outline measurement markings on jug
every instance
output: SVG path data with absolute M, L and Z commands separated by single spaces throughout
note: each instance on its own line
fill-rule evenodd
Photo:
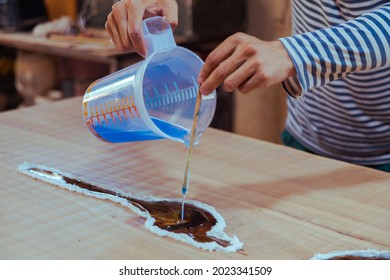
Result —
M 110 101 L 105 102 L 99 105 L 95 104 L 89 106 L 91 115 L 89 118 L 86 108 L 84 114 L 84 118 L 88 121 L 93 125 L 98 125 L 94 122 L 94 118 L 99 125 L 103 125 L 101 119 L 102 117 L 107 125 L 110 119 L 114 122 L 118 121 L 121 122 L 123 121 L 123 117 L 127 120 L 129 119 L 128 115 L 130 115 L 131 119 L 140 118 L 140 115 L 136 105 L 135 105 L 133 96 L 128 97 L 124 97 L 118 100 Z M 124 117 L 120 116 L 121 111 Z M 83 106 L 87 107 L 87 103 Z

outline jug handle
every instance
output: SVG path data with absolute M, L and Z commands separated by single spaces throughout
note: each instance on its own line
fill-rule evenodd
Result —
M 173 48 L 177 46 L 174 38 L 172 30 L 168 22 L 162 17 L 156 16 L 157 17 L 152 17 L 144 20 L 142 24 L 144 38 L 146 45 L 147 52 L 146 57 L 150 57 L 152 55 L 156 53 L 165 51 Z

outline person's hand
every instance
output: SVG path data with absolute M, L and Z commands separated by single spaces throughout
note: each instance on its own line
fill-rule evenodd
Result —
M 296 73 L 294 65 L 287 52 L 280 41 L 273 41 L 269 42 L 263 41 L 243 33 L 236 33 L 228 38 L 209 54 L 199 75 L 198 81 L 201 85 L 200 90 L 202 94 L 206 95 L 210 93 L 222 84 L 225 91 L 231 92 L 237 89 L 242 93 L 246 93 L 256 88 L 262 87 L 266 87 L 278 84 Z
M 114 4 L 113 4 L 111 13 L 108 16 L 105 26 L 113 43 L 119 51 L 130 51 L 134 50 L 144 57 L 146 54 L 145 44 L 144 42 L 142 30 L 142 21 L 143 19 L 155 16 L 160 16 L 164 17 L 174 30 L 178 22 L 178 8 L 175 0 L 122 0 Z

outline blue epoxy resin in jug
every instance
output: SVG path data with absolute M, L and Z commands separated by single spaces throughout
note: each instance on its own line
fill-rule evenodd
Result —
M 147 56 L 144 60 L 100 79 L 92 83 L 87 90 L 84 96 L 82 109 L 85 122 L 92 133 L 101 140 L 109 142 L 127 142 L 160 139 L 171 139 L 189 145 L 190 138 L 198 87 L 197 79 L 204 62 L 190 50 L 176 45 L 170 25 L 161 17 L 153 17 L 143 21 L 143 31 L 147 48 Z M 210 124 L 214 115 L 217 97 L 215 91 L 207 96 L 202 96 L 201 104 L 196 132 L 195 144 L 199 143 L 199 138 Z

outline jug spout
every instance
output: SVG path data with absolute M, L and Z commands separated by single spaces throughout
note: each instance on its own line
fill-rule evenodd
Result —
M 157 16 L 151 18 L 145 19 L 142 24 L 144 38 L 146 45 L 147 52 L 146 57 L 149 57 L 154 54 L 160 52 L 166 51 L 173 48 L 177 46 L 174 38 L 173 33 L 169 24 L 163 17 Z

